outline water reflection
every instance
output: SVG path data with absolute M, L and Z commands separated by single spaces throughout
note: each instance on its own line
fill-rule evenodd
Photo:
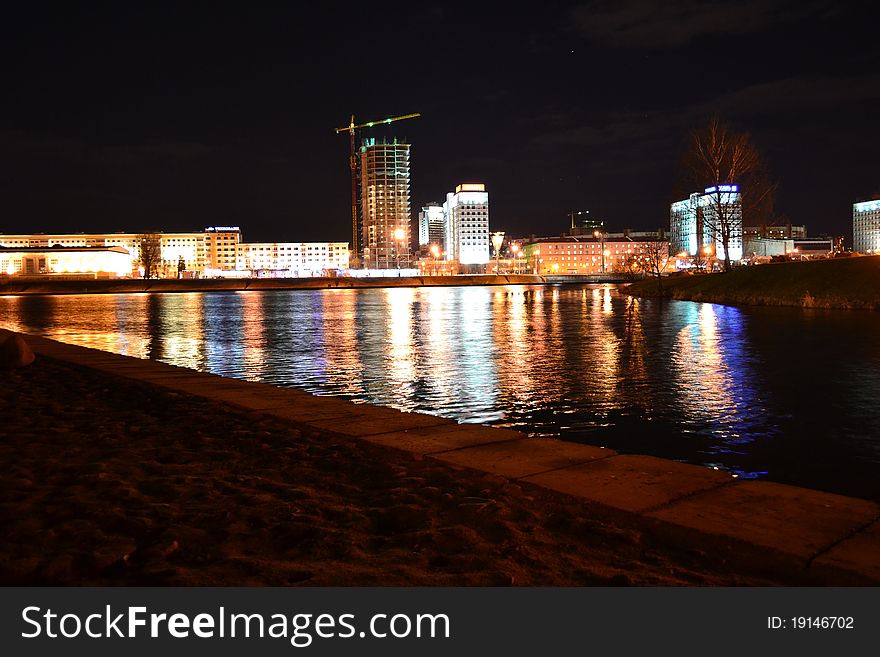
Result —
M 418 381 L 417 353 L 415 347 L 413 308 L 415 293 L 413 288 L 392 288 L 385 291 L 386 300 L 386 327 L 385 350 L 383 348 L 384 368 L 391 387 L 395 392 L 395 402 L 405 407 L 408 400 L 413 399 L 413 393 Z
M 620 295 L 612 287 L 528 287 L 510 286 L 185 294 L 0 297 L 0 324 L 14 330 L 30 330 L 78 344 L 221 374 L 446 416 L 465 422 L 480 422 L 520 428 L 528 432 L 605 445 L 626 452 L 648 453 L 725 468 L 743 476 L 770 475 L 800 483 L 804 477 L 833 488 L 869 487 L 876 478 L 880 459 L 880 345 L 874 340 L 880 326 L 877 314 L 847 315 L 772 309 L 743 310 L 708 304 L 640 300 Z M 805 455 L 819 451 L 846 475 L 834 478 Z M 815 356 L 835 365 L 816 377 Z
M 742 454 L 746 450 L 744 443 L 772 436 L 776 431 L 772 425 L 762 425 L 761 419 L 767 414 L 758 401 L 751 382 L 756 376 L 749 358 L 745 335 L 745 323 L 741 310 L 712 304 L 682 304 L 679 313 L 683 324 L 679 330 L 671 355 L 672 371 L 671 379 L 678 392 L 676 397 L 680 414 L 685 420 L 684 432 L 701 434 L 714 438 L 704 447 L 708 453 Z M 737 474 L 747 476 L 762 474 L 735 467 Z
M 360 374 L 363 369 L 359 339 L 363 334 L 363 315 L 358 312 L 358 296 L 355 290 L 343 290 L 329 303 L 325 303 L 322 328 L 324 336 L 324 343 L 333 346 L 326 350 L 326 383 L 329 389 L 346 396 L 355 397 L 362 395 L 364 390 Z M 321 295 L 329 301 L 329 297 Z

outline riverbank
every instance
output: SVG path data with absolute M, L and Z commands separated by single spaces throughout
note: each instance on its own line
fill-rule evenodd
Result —
M 333 289 L 407 287 L 513 285 L 543 284 L 546 280 L 541 276 L 522 274 L 500 275 L 393 277 L 369 277 L 365 278 L 343 277 L 302 278 L 194 279 L 106 279 L 84 280 L 58 280 L 47 277 L 14 278 L 0 284 L 0 295 L 98 294 L 148 293 L 157 292 L 196 292 L 262 290 Z
M 866 256 L 813 261 L 778 263 L 738 268 L 728 273 L 665 277 L 659 290 L 656 279 L 648 279 L 634 283 L 623 289 L 624 293 L 642 297 L 657 297 L 735 305 L 789 306 L 811 308 L 880 310 L 880 256 Z
M 82 585 L 737 585 L 862 584 L 880 581 L 876 503 L 774 484 L 742 482 L 704 468 L 546 439 L 529 439 L 517 433 L 308 395 L 298 391 L 235 380 L 26 336 L 39 358 L 33 366 L 9 372 L 0 393 L 1 453 L 5 468 L 0 516 L 7 538 L 0 547 L 0 583 Z
M 447 465 L 389 449 L 283 423 L 274 418 L 237 411 L 225 405 L 112 376 L 41 356 L 32 367 L 10 373 L 2 390 L 3 464 L 2 522 L 5 537 L 0 549 L 0 583 L 7 585 L 435 585 L 760 584 L 774 581 L 714 571 L 705 559 L 685 553 L 669 553 L 636 530 L 616 527 L 585 515 L 571 500 L 487 474 L 457 471 Z

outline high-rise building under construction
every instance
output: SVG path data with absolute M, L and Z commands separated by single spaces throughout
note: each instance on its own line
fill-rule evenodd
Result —
M 378 141 L 374 139 L 365 139 L 361 147 L 360 154 L 363 267 L 384 269 L 409 266 L 411 230 L 410 223 L 410 144 L 399 142 L 395 139 Z

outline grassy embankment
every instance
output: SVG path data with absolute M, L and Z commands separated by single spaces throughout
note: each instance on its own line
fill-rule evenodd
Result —
M 632 284 L 624 291 L 635 296 L 659 297 L 737 305 L 791 306 L 811 308 L 862 309 L 880 310 L 880 256 L 872 256 L 816 261 L 779 263 L 739 268 L 724 274 L 683 276 L 663 278 L 661 290 L 654 278 Z

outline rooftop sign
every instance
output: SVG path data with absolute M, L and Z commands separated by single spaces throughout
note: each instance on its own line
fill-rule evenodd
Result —
M 467 183 L 456 186 L 456 193 L 467 192 L 485 192 L 485 184 L 479 183 Z

